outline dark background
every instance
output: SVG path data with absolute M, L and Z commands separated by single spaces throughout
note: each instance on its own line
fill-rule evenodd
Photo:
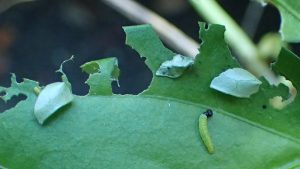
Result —
M 135 24 L 123 16 L 113 9 L 98 0 L 41 0 L 37 1 L 19 4 L 0 14 L 0 86 L 9 86 L 10 82 L 10 72 L 14 72 L 20 80 L 23 77 L 38 81 L 43 85 L 60 80 L 59 74 L 54 73 L 59 67 L 61 62 L 75 54 L 75 59 L 73 63 L 66 64 L 64 68 L 72 84 L 74 94 L 83 95 L 87 93 L 89 87 L 83 83 L 87 79 L 87 75 L 81 72 L 79 66 L 88 61 L 106 57 L 117 57 L 119 61 L 119 66 L 121 70 L 121 75 L 119 79 L 120 87 L 113 83 L 113 88 L 114 92 L 124 94 L 129 93 L 136 94 L 144 90 L 149 85 L 152 75 L 136 52 L 129 47 L 125 45 L 125 37 L 121 26 L 131 25 Z M 138 0 L 140 3 L 153 10 L 174 24 L 194 39 L 198 41 L 198 26 L 197 21 L 204 21 L 187 2 L 186 0 L 174 0 L 171 5 L 169 0 Z M 257 42 L 263 34 L 271 31 L 275 32 L 279 30 L 280 18 L 278 10 L 271 6 L 267 6 L 264 11 L 259 23 L 257 30 L 254 35 L 254 41 Z M 220 3 L 238 23 L 242 23 L 245 11 L 251 1 L 245 0 L 219 0 Z M 6 105 L 0 100 L 0 112 L 12 105 L 19 99 L 24 99 L 24 96 L 17 97 Z

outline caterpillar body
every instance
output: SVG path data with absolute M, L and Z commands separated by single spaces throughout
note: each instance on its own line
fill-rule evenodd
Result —
M 208 131 L 208 127 L 207 122 L 208 118 L 212 116 L 213 114 L 212 110 L 208 109 L 208 110 L 200 115 L 199 120 L 199 130 L 201 138 L 209 153 L 212 154 L 214 152 L 214 148 L 211 137 L 210 136 Z

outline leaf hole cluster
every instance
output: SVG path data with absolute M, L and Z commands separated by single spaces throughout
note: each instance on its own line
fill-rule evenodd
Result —
M 22 94 L 21 94 L 17 96 L 13 96 L 9 101 L 5 103 L 4 101 L 0 99 L 0 111 L 1 113 L 14 107 L 20 102 L 26 99 L 27 97 L 26 95 Z M 1 93 L 2 95 L 2 92 Z

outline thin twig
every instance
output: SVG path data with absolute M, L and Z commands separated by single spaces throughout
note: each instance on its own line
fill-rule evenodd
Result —
M 198 49 L 200 45 L 195 41 L 185 34 L 175 26 L 169 22 L 152 11 L 132 0 L 101 0 L 106 4 L 114 8 L 128 18 L 133 21 L 139 23 L 148 23 L 152 25 L 166 43 L 183 54 L 188 56 L 195 57 L 199 53 Z

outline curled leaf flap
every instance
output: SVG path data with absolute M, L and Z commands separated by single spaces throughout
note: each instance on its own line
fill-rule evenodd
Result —
M 210 85 L 210 87 L 221 92 L 238 97 L 247 98 L 251 95 L 255 93 L 259 90 L 259 86 L 261 85 L 261 81 L 260 81 L 253 75 L 247 71 L 243 69 L 239 68 L 232 68 L 234 69 L 229 69 L 222 73 L 218 76 L 213 79 Z
M 156 72 L 156 75 L 159 76 L 163 76 L 167 77 L 174 78 L 180 77 L 183 73 L 185 69 L 186 69 L 190 66 L 194 64 L 194 59 L 190 57 L 184 56 L 178 54 L 174 56 L 172 60 L 168 60 L 162 63 L 159 68 Z
M 40 124 L 44 123 L 46 119 L 56 112 L 57 110 L 71 102 L 73 99 L 73 95 L 70 90 L 68 86 L 63 82 L 56 82 L 46 86 L 41 92 L 38 97 L 34 108 L 34 112 L 35 116 Z

